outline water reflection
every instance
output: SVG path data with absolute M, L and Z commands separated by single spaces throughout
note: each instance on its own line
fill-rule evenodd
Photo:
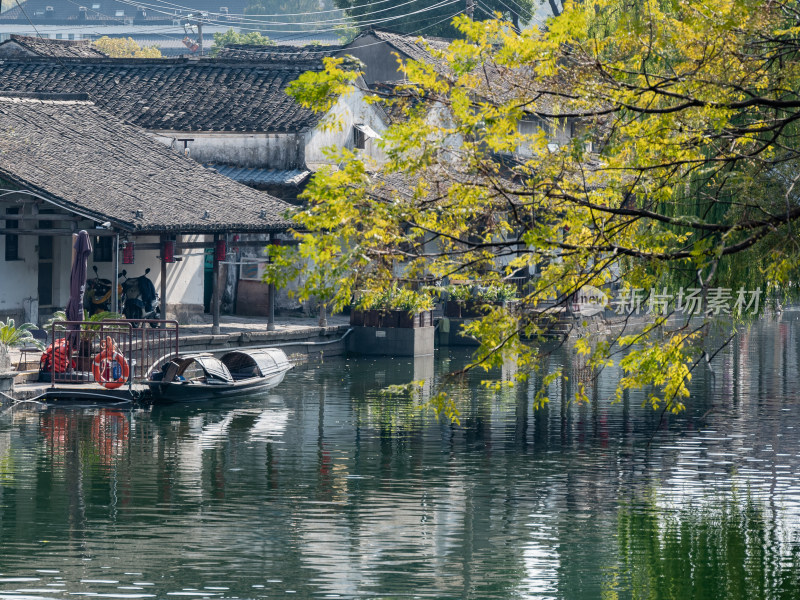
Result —
M 692 384 L 696 395 L 685 415 L 667 418 L 641 405 L 642 395 L 627 394 L 619 405 L 609 403 L 618 374 L 609 368 L 595 381 L 567 348 L 550 359 L 549 369 L 562 368 L 571 376 L 550 386 L 550 403 L 536 413 L 531 409 L 539 381 L 494 393 L 478 385 L 483 374 L 471 375 L 458 392 L 461 427 L 419 412 L 413 399 L 379 394 L 382 387 L 423 380 L 422 396 L 430 395 L 436 376 L 463 363 L 465 355 L 441 354 L 434 359 L 331 360 L 296 368 L 270 396 L 234 403 L 138 409 L 57 406 L 46 410 L 16 409 L 0 418 L 0 597 L 104 596 L 109 597 L 297 597 L 568 598 L 799 597 L 796 535 L 800 514 L 798 416 L 800 348 L 800 322 L 785 313 L 780 321 L 759 323 L 725 350 L 713 371 L 698 372 Z M 574 385 L 590 384 L 591 405 L 573 403 Z
M 687 507 L 671 511 L 663 511 L 653 502 L 643 502 L 621 507 L 619 518 L 620 577 L 635 598 L 685 599 L 690 598 L 741 598 L 746 599 L 779 598 L 797 598 L 800 593 L 800 541 L 783 526 L 780 519 L 751 498 L 740 499 L 734 496 L 723 500 L 716 499 L 700 507 Z

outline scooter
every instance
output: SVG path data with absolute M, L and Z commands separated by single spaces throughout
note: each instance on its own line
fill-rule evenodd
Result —
M 113 288 L 111 280 L 100 278 L 97 266 L 92 266 L 95 273 L 95 278 L 86 280 L 86 288 L 84 296 L 84 308 L 90 316 L 103 312 L 111 311 L 112 297 Z
M 159 325 L 153 321 L 161 319 L 159 298 L 156 293 L 154 285 L 147 276 L 150 271 L 148 267 L 143 275 L 133 278 L 127 278 L 127 273 L 124 269 L 119 275 L 125 278 L 121 285 L 123 292 L 123 313 L 127 319 L 138 320 L 151 320 L 150 326 L 155 328 Z M 132 325 L 137 328 L 138 323 Z

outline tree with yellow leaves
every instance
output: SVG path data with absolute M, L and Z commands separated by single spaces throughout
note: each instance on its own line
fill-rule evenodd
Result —
M 377 172 L 370 171 L 357 152 L 344 149 L 333 153 L 338 168 L 318 172 L 304 194 L 308 204 L 296 213 L 299 246 L 277 248 L 270 277 L 278 282 L 302 272 L 306 283 L 301 293 L 327 298 L 336 309 L 349 303 L 354 293 L 376 294 L 396 280 L 416 286 L 429 279 L 457 278 L 491 286 L 522 271 L 535 274 L 516 304 L 494 307 L 466 329 L 481 341 L 472 367 L 495 368 L 511 357 L 519 362 L 522 379 L 542 363 L 538 337 L 544 333 L 543 313 L 570 310 L 571 299 L 589 286 L 621 299 L 620 315 L 645 314 L 643 331 L 608 341 L 582 336 L 574 346 L 596 370 L 616 363 L 622 370 L 616 397 L 628 389 L 646 389 L 651 406 L 677 412 L 683 408 L 693 370 L 715 355 L 703 342 L 714 321 L 740 317 L 760 304 L 755 293 L 798 297 L 800 282 L 800 14 L 794 2 L 751 0 L 596 0 L 570 3 L 543 28 L 518 32 L 509 22 L 454 20 L 466 39 L 453 41 L 432 63 L 406 62 L 404 82 L 375 100 L 395 104 L 393 114 L 402 116 L 383 137 L 389 161 Z M 305 74 L 289 90 L 304 105 L 321 111 L 358 79 L 343 60 L 327 59 L 325 71 Z M 675 325 L 665 322 L 670 313 L 681 318 Z M 587 399 L 582 386 L 577 400 Z
M 107 36 L 103 36 L 92 44 L 99 50 L 114 58 L 162 58 L 162 54 L 157 46 L 148 46 L 142 47 L 131 38 L 111 38 Z

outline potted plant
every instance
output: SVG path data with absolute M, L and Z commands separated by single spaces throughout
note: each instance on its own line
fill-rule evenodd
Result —
M 412 290 L 402 290 L 394 297 L 392 305 L 392 311 L 396 317 L 396 327 L 406 328 L 421 327 L 432 325 L 431 312 L 433 304 L 430 295 L 414 293 Z
M 351 325 L 358 326 L 387 328 L 396 327 L 408 328 L 433 324 L 430 315 L 432 307 L 432 300 L 428 294 L 420 294 L 393 284 L 378 294 L 364 295 L 359 298 L 351 312 Z
M 477 285 L 452 285 L 445 288 L 449 298 L 445 304 L 445 316 L 452 318 L 462 318 L 477 317 L 486 312 L 486 307 L 493 305 L 504 305 L 516 297 L 516 289 L 513 285 L 497 283 L 485 286 Z
M 447 300 L 444 307 L 444 316 L 451 318 L 460 318 L 462 315 L 462 310 L 466 305 L 472 296 L 472 287 L 467 285 L 451 285 L 444 288 L 447 295 Z
M 30 323 L 26 323 L 16 326 L 14 319 L 8 318 L 6 322 L 0 321 L 0 391 L 10 391 L 13 387 L 13 383 L 16 373 L 11 370 L 11 363 L 8 351 L 9 347 L 17 347 L 31 344 L 39 348 L 43 348 L 42 344 L 32 335 L 31 330 L 37 329 L 36 325 Z

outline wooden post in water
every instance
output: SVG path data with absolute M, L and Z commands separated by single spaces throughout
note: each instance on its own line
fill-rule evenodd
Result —
M 220 238 L 219 234 L 214 234 L 214 253 L 212 279 L 213 279 L 213 290 L 211 306 L 212 318 L 212 335 L 219 335 L 220 331 L 220 311 L 222 292 L 220 278 L 221 269 L 217 253 L 217 243 Z

